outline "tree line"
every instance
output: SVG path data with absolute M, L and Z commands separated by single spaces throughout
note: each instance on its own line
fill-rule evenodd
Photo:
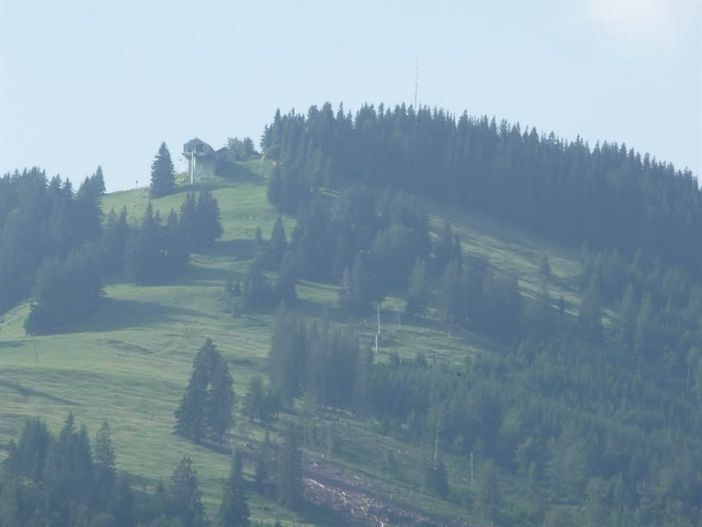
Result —
M 285 506 L 295 509 L 303 503 L 301 476 L 302 460 L 295 428 L 290 426 L 283 431 L 280 443 L 274 443 L 267 439 L 254 459 L 256 475 L 253 481 L 247 481 L 244 475 L 244 456 L 236 449 L 231 456 L 231 469 L 222 489 L 222 496 L 214 517 L 208 517 L 204 507 L 197 472 L 190 458 L 184 457 L 174 469 L 168 482 L 158 481 L 151 492 L 144 486 L 137 487 L 130 475 L 119 470 L 110 426 L 105 420 L 92 441 L 85 426 L 77 427 L 73 415 L 69 414 L 58 435 L 53 435 L 43 421 L 36 419 L 26 421 L 18 440 L 9 442 L 7 457 L 0 467 L 0 525 L 18 527 L 50 526 L 57 527 L 232 527 L 266 526 L 252 522 L 247 498 L 250 490 L 269 494 Z
M 317 188 L 341 189 L 360 184 L 400 189 L 471 210 L 478 210 L 519 224 L 558 242 L 579 246 L 586 242 L 596 249 L 616 249 L 632 254 L 639 248 L 698 274 L 702 258 L 697 236 L 702 226 L 702 196 L 692 172 L 677 170 L 671 165 L 639 153 L 623 144 L 603 142 L 590 146 L 580 138 L 570 142 L 534 129 L 462 113 L 458 118 L 441 109 L 363 105 L 354 116 L 340 107 L 336 113 L 328 102 L 321 107 L 313 106 L 305 114 L 276 112 L 273 121 L 265 129 L 261 144 L 265 157 L 277 161 L 269 186 L 269 200 L 285 213 L 294 213 Z
M 36 419 L 26 422 L 18 441 L 10 443 L 7 457 L 0 471 L 0 525 L 26 527 L 44 525 L 55 527 L 111 527 L 164 526 L 203 527 L 211 525 L 204 510 L 196 471 L 189 457 L 183 458 L 175 469 L 169 483 L 158 482 L 154 491 L 136 490 L 129 475 L 118 471 L 110 424 L 104 422 L 92 442 L 84 425 L 77 429 L 74 416 L 70 413 L 57 437 L 52 434 L 43 421 Z M 249 510 L 244 494 L 244 486 L 240 458 L 233 456 L 231 473 L 224 487 L 224 493 L 215 525 L 225 527 L 249 526 Z
M 48 179 L 45 172 L 37 168 L 0 176 L 0 312 L 32 296 L 31 310 L 24 327 L 30 333 L 49 333 L 59 331 L 94 310 L 101 298 L 105 281 L 127 280 L 144 285 L 174 278 L 186 268 L 191 253 L 208 248 L 222 233 L 217 200 L 208 189 L 187 194 L 179 212 L 172 210 L 165 219 L 149 204 L 143 217 L 137 222 L 130 222 L 126 210 L 111 211 L 104 217 L 101 204 L 105 191 L 103 171 L 99 166 L 95 173 L 85 179 L 76 192 L 69 180 L 58 176 Z M 152 166 L 152 196 L 159 197 L 174 190 L 174 171 L 168 150 L 163 144 Z

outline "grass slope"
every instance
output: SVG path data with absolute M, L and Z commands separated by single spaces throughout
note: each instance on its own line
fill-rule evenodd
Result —
M 43 418 L 57 431 L 70 410 L 94 435 L 103 419 L 111 421 L 120 469 L 133 473 L 141 485 L 152 486 L 159 478 L 166 479 L 182 456 L 191 455 L 198 472 L 207 508 L 214 513 L 229 466 L 226 456 L 198 446 L 172 435 L 173 414 L 188 379 L 194 355 L 206 336 L 210 336 L 230 362 L 239 404 L 251 375 L 263 372 L 269 344 L 270 314 L 248 314 L 236 320 L 222 310 L 223 283 L 230 276 L 242 276 L 247 266 L 248 248 L 258 226 L 267 237 L 277 215 L 266 201 L 266 180 L 271 168 L 264 160 L 241 164 L 231 178 L 216 178 L 203 183 L 212 188 L 221 208 L 224 236 L 209 253 L 193 256 L 190 271 L 175 284 L 149 287 L 121 284 L 108 285 L 103 306 L 69 333 L 44 337 L 27 337 L 21 327 L 29 307 L 25 304 L 5 313 L 0 328 L 0 446 L 17 436 L 26 417 L 35 416 Z M 574 254 L 523 231 L 428 203 L 432 225 L 437 230 L 447 216 L 461 235 L 466 252 L 487 256 L 496 266 L 517 273 L 523 291 L 530 294 L 538 290 L 537 263 L 542 254 L 548 254 L 554 276 L 550 285 L 553 298 L 563 295 L 570 311 L 577 306 L 575 283 L 577 264 Z M 413 480 L 414 454 L 411 448 L 385 437 L 343 413 L 332 417 L 344 442 L 342 452 L 333 462 L 340 472 L 352 472 L 393 487 L 393 493 L 429 512 L 441 511 L 452 517 L 470 518 L 470 512 L 412 491 L 408 484 L 386 481 L 381 467 L 384 449 L 391 447 L 407 482 Z M 421 351 L 429 358 L 461 365 L 471 354 L 493 351 L 498 345 L 474 333 L 449 334 L 434 318 L 419 326 L 400 323 L 401 300 L 390 298 L 384 302 L 383 318 L 388 347 L 381 354 L 394 350 L 406 357 Z M 304 282 L 298 288 L 301 308 L 308 316 L 324 316 L 357 326 L 360 333 L 370 335 L 372 328 L 363 321 L 348 320 L 337 306 L 338 288 L 329 285 Z M 298 517 L 251 492 L 251 506 L 254 519 L 294 522 L 298 525 L 326 525 L 329 520 Z M 127 207 L 131 219 L 140 218 L 149 200 L 146 188 L 106 195 L 103 209 Z M 234 431 L 236 444 L 252 443 L 261 438 L 261 428 L 252 427 L 238 414 Z M 465 459 L 451 459 L 448 464 L 452 486 L 467 486 L 468 467 Z M 179 207 L 189 186 L 181 185 L 181 192 L 152 202 L 165 218 L 170 209 Z M 306 451 L 307 459 L 321 458 L 321 452 Z M 295 221 L 286 218 L 286 229 L 290 232 Z

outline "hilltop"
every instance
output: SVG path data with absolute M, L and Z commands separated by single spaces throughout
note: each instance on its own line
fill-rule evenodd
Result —
M 241 454 L 254 520 L 315 525 L 379 524 L 414 525 L 657 525 L 680 521 L 689 526 L 699 514 L 702 378 L 702 290 L 696 268 L 699 250 L 686 245 L 700 219 L 699 194 L 689 175 L 618 145 L 587 146 L 464 115 L 457 120 L 439 111 L 363 107 L 354 118 L 325 106 L 302 115 L 277 115 L 262 140 L 265 155 L 228 162 L 227 170 L 190 184 L 185 173 L 158 190 L 138 189 L 102 196 L 102 212 L 124 210 L 131 230 L 129 258 L 147 229 L 180 235 L 189 207 L 218 204 L 222 234 L 199 246 L 190 239 L 191 256 L 172 268 L 147 268 L 148 276 L 124 272 L 109 278 L 95 307 L 33 333 L 54 332 L 49 336 L 27 336 L 25 321 L 38 307 L 25 301 L 6 312 L 0 330 L 0 389 L 6 402 L 0 409 L 0 441 L 8 445 L 29 415 L 43 418 L 57 431 L 69 410 L 93 432 L 105 418 L 112 424 L 119 466 L 145 488 L 153 489 L 185 455 L 193 459 L 211 518 L 218 508 L 233 446 Z M 197 443 L 174 434 L 174 416 L 193 368 L 193 359 L 207 337 L 213 339 L 233 377 L 236 409 L 231 433 L 222 444 Z M 305 507 L 284 508 L 277 482 L 260 475 L 293 436 L 302 444 Z M 52 180 L 48 187 L 66 209 L 88 214 L 103 174 L 99 171 L 74 194 L 66 182 Z M 256 377 L 265 386 L 267 419 L 246 410 Z M 158 247 L 156 262 L 171 265 L 178 245 Z M 36 283 L 52 283 L 43 264 Z M 28 172 L 27 181 L 47 181 L 41 173 Z M 568 202 L 559 202 L 563 183 L 569 187 Z M 60 206 L 48 217 L 64 219 Z M 71 266 L 54 262 L 59 274 Z M 163 144 L 158 158 L 169 157 Z

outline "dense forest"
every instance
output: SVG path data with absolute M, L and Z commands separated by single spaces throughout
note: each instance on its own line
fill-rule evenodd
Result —
M 570 142 L 505 123 L 462 115 L 458 120 L 440 110 L 364 106 L 354 117 L 328 105 L 310 108 L 306 115 L 277 113 L 261 139 L 264 154 L 276 162 L 267 197 L 281 212 L 298 218 L 287 252 L 301 277 L 340 284 L 340 305 L 352 312 L 367 313 L 389 293 L 406 298 L 406 314 L 420 318 L 430 308 L 448 325 L 483 333 L 506 344 L 504 354 L 474 357 L 461 369 L 396 356 L 379 363 L 339 330 L 306 325 L 285 311 L 279 313 L 271 351 L 271 385 L 279 387 L 283 405 L 298 397 L 325 406 L 344 407 L 381 423 L 389 433 L 423 446 L 415 479 L 424 488 L 461 503 L 467 498 L 449 486 L 434 443 L 443 445 L 443 451 L 490 458 L 482 482 L 493 487 L 476 493 L 486 502 L 471 504 L 489 521 L 511 523 L 496 490 L 510 480 L 524 478 L 533 507 L 529 521 L 551 525 L 697 525 L 701 515 L 702 354 L 698 240 L 702 210 L 697 182 L 691 175 L 616 144 L 597 144 L 593 149 L 579 139 Z M 552 298 L 549 289 L 550 262 L 544 257 L 538 268 L 543 280 L 538 295 L 523 295 L 517 277 L 499 270 L 487 259 L 466 254 L 448 222 L 433 238 L 429 235 L 427 218 L 410 195 L 429 197 L 440 203 L 493 216 L 524 226 L 561 243 L 581 246 L 581 301 L 575 318 L 566 313 L 563 298 Z
M 302 445 L 334 454 L 340 449 L 332 424 L 347 415 L 371 431 L 407 446 L 402 464 L 391 450 L 372 453 L 388 478 L 467 511 L 481 524 L 562 526 L 702 526 L 702 284 L 700 280 L 702 207 L 696 178 L 618 144 L 573 142 L 485 118 L 455 117 L 441 110 L 363 106 L 355 116 L 326 104 L 302 114 L 277 112 L 261 141 L 263 160 L 271 170 L 266 194 L 276 220 L 268 236 L 259 228 L 246 244 L 245 273 L 231 273 L 220 293 L 227 320 L 266 315 L 270 321 L 270 343 L 265 363 L 234 398 L 239 371 L 204 333 L 178 404 L 172 410 L 172 432 L 190 445 L 230 454 L 237 411 L 258 435 L 245 453 L 236 449 L 217 518 L 206 519 L 192 462 L 184 458 L 169 484 L 139 491 L 117 472 L 107 423 L 91 445 L 86 429 L 76 429 L 71 415 L 57 437 L 41 421 L 28 422 L 19 440 L 10 445 L 0 481 L 0 525 L 208 525 L 249 525 L 248 496 L 255 492 L 297 512 L 310 507 L 304 491 Z M 106 283 L 128 281 L 141 285 L 173 282 L 186 273 L 192 253 L 208 251 L 223 232 L 217 200 L 210 189 L 178 188 L 169 152 L 163 144 L 153 162 L 150 195 L 154 199 L 184 190 L 182 205 L 164 220 L 149 202 L 142 218 L 129 218 L 126 210 L 102 214 L 103 176 L 100 168 L 74 192 L 69 182 L 34 169 L 0 178 L 0 310 L 32 298 L 25 329 L 31 334 L 59 332 L 98 307 Z M 454 223 L 436 216 L 435 204 L 517 225 L 580 252 L 578 282 L 563 288 L 544 253 L 537 264 L 537 287 L 526 287 L 523 278 L 462 240 Z M 409 324 L 445 332 L 451 340 L 471 334 L 487 345 L 451 362 L 386 348 L 379 318 L 386 298 Z M 333 312 L 319 315 L 297 297 L 302 282 L 326 285 L 337 294 Z M 451 460 L 478 460 L 469 480 L 449 476 Z M 320 432 L 319 416 L 334 416 Z M 369 338 L 368 318 L 379 319 Z M 253 481 L 243 473 L 247 462 Z
M 599 143 L 592 147 L 579 138 L 571 142 L 530 129 L 484 117 L 476 118 L 464 113 L 458 119 L 443 110 L 400 106 L 393 108 L 363 106 L 354 117 L 340 107 L 336 114 L 328 102 L 320 108 L 312 106 L 306 114 L 277 112 L 273 122 L 266 127 L 262 141 L 263 153 L 279 163 L 270 182 L 270 200 L 286 212 L 294 212 L 306 195 L 318 187 L 339 188 L 362 183 L 382 188 L 389 186 L 471 210 L 477 210 L 518 223 L 559 242 L 579 246 L 585 242 L 598 249 L 617 249 L 632 254 L 639 248 L 698 274 L 702 257 L 698 244 L 702 225 L 701 197 L 697 182 L 690 171 L 683 172 L 619 144 Z

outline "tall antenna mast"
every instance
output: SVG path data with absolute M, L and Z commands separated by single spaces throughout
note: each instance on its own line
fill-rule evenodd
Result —
M 416 112 L 417 110 L 418 98 L 418 76 L 419 60 L 417 56 L 416 61 L 415 82 L 414 103 L 414 108 Z

